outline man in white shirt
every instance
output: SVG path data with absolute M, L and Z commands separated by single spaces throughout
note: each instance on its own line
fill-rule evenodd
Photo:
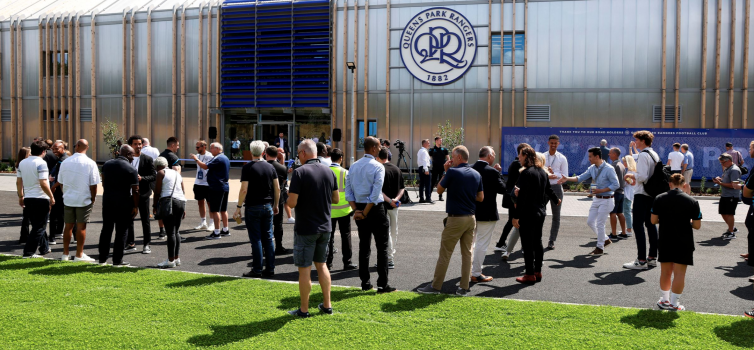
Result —
M 40 157 L 46 153 L 48 146 L 44 141 L 39 140 L 31 144 L 31 155 L 20 162 L 17 171 L 17 178 L 16 185 L 19 204 L 23 209 L 24 215 L 29 221 L 32 227 L 25 245 L 22 258 L 37 258 L 50 253 L 46 231 L 47 222 L 51 208 L 55 204 L 53 195 L 49 185 L 49 171 L 46 162 Z M 40 255 L 34 254 L 38 247 Z
M 96 197 L 98 184 L 100 180 L 98 165 L 85 154 L 88 149 L 88 140 L 80 139 L 76 144 L 74 154 L 66 159 L 60 166 L 58 181 L 63 186 L 64 212 L 64 222 L 65 222 L 62 260 L 66 261 L 70 259 L 69 246 L 72 236 L 72 231 L 75 224 L 77 228 L 76 253 L 73 261 L 82 261 L 93 262 L 94 260 L 83 253 L 86 236 L 86 227 L 89 220 Z
M 193 229 L 198 230 L 205 230 L 212 231 L 214 228 L 214 224 L 211 218 L 208 224 L 206 217 L 206 201 L 209 197 L 210 190 L 207 180 L 207 174 L 208 170 L 197 166 L 197 172 L 193 188 L 194 195 L 199 207 L 199 213 L 201 220 L 200 224 Z M 203 140 L 199 140 L 196 144 L 196 148 L 197 154 L 191 154 L 190 157 L 195 158 L 205 164 L 209 163 L 214 158 L 211 153 L 207 152 L 207 142 Z
M 564 196 L 562 185 L 557 182 L 564 176 L 569 176 L 568 169 L 568 160 L 563 154 L 557 151 L 560 144 L 558 135 L 551 135 L 548 140 L 549 150 L 545 155 L 546 159 L 546 166 L 550 173 L 549 177 L 552 190 L 562 202 Z M 560 220 L 561 206 L 556 203 L 550 202 L 552 215 L 552 223 L 549 241 L 547 249 L 552 251 L 555 247 L 554 244 L 557 238 L 560 224 Z
M 673 152 L 669 153 L 668 158 L 668 164 L 671 168 L 671 172 L 674 174 L 678 173 L 682 173 L 685 156 L 684 154 L 680 152 L 681 144 L 679 143 L 673 143 Z
M 419 203 L 435 203 L 431 199 L 431 195 L 432 191 L 430 177 L 430 157 L 428 152 L 429 144 L 429 139 L 424 139 L 421 144 L 422 146 L 418 152 L 417 157 L 417 162 L 419 169 L 419 195 L 420 199 Z
M 636 260 L 623 265 L 624 268 L 642 270 L 657 266 L 658 233 L 656 226 L 651 221 L 651 209 L 655 199 L 645 191 L 644 185 L 653 174 L 656 163 L 661 161 L 658 155 L 651 147 L 654 137 L 652 133 L 645 130 L 634 133 L 635 142 L 631 142 L 630 147 L 636 147 L 639 151 L 636 164 L 636 174 L 628 174 L 625 178 L 630 184 L 634 184 L 633 221 L 633 227 L 637 244 L 638 256 Z M 646 244 L 647 235 L 649 238 L 649 255 L 647 255 Z M 645 226 L 647 231 L 645 236 Z
M 143 138 L 142 141 L 142 148 L 141 153 L 145 154 L 149 156 L 154 160 L 158 157 L 160 153 L 158 149 L 150 146 L 150 142 L 147 138 Z
M 318 154 L 317 159 L 319 159 L 322 164 L 328 167 L 332 164 L 332 162 L 329 155 L 328 149 L 326 144 L 322 142 L 317 142 L 316 145 Z

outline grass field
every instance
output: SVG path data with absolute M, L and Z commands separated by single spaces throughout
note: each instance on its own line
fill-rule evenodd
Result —
M 198 347 L 299 349 L 306 348 L 537 348 L 643 348 L 647 349 L 688 348 L 722 349 L 754 346 L 754 321 L 739 317 L 697 314 L 692 312 L 675 313 L 604 306 L 586 306 L 440 295 L 423 295 L 407 292 L 399 292 L 383 295 L 347 288 L 336 288 L 333 292 L 335 315 L 319 315 L 316 306 L 321 300 L 319 288 L 315 285 L 311 302 L 314 318 L 294 319 L 285 312 L 298 306 L 298 286 L 293 284 L 146 269 L 101 267 L 97 265 L 0 256 L 0 346 L 4 349 L 71 348 L 94 349 L 117 348 L 138 348 L 181 349 Z

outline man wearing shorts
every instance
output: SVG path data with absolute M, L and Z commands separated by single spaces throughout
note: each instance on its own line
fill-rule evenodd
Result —
M 194 195 L 199 207 L 199 213 L 201 220 L 200 224 L 193 229 L 198 230 L 214 230 L 214 224 L 211 219 L 208 224 L 206 220 L 206 210 L 205 203 L 209 196 L 210 190 L 207 180 L 207 176 L 208 170 L 197 167 L 197 171 L 193 189 Z M 207 152 L 207 142 L 203 140 L 199 140 L 196 144 L 196 148 L 197 154 L 190 154 L 191 158 L 202 162 L 206 164 L 210 162 L 214 158 L 211 153 Z
M 66 159 L 60 166 L 57 181 L 63 186 L 64 216 L 64 223 L 63 253 L 61 260 L 66 261 L 70 259 L 69 246 L 72 236 L 72 231 L 75 224 L 77 229 L 76 252 L 73 261 L 80 261 L 95 262 L 92 258 L 83 253 L 86 236 L 86 227 L 89 220 L 96 197 L 97 189 L 100 179 L 98 165 L 85 154 L 88 148 L 88 140 L 80 139 L 76 144 L 75 153 Z
M 625 195 L 624 190 L 626 186 L 626 183 L 624 178 L 626 174 L 626 169 L 621 160 L 621 152 L 619 148 L 615 147 L 609 150 L 609 158 L 613 166 L 618 177 L 620 187 L 615 191 L 614 195 L 615 207 L 610 213 L 611 234 L 610 239 L 620 239 L 616 231 L 619 222 L 623 232 L 626 232 L 626 220 L 623 211 L 624 207 L 623 203 L 625 199 Z
M 228 158 L 223 153 L 223 146 L 218 142 L 210 144 L 210 152 L 214 158 L 207 163 L 202 162 L 197 156 L 193 158 L 197 163 L 198 167 L 207 171 L 207 177 L 208 186 L 210 190 L 207 198 L 209 206 L 210 214 L 214 222 L 214 229 L 213 233 L 206 237 L 207 240 L 214 240 L 219 239 L 223 236 L 229 236 L 227 207 L 229 188 L 228 184 L 230 163 Z
M 318 307 L 321 313 L 333 314 L 330 297 L 331 279 L 329 271 L 326 265 L 329 239 L 331 232 L 331 203 L 338 203 L 340 199 L 335 174 L 317 158 L 317 149 L 315 143 L 311 140 L 303 140 L 298 147 L 298 156 L 303 165 L 293 171 L 289 191 L 287 203 L 289 207 L 295 208 L 297 220 L 294 225 L 294 265 L 299 269 L 299 286 L 301 305 L 297 310 L 289 311 L 290 315 L 304 318 L 309 317 L 309 295 L 311 291 L 311 266 L 313 262 L 317 271 L 319 283 L 322 289 L 323 301 Z
M 736 229 L 734 218 L 740 195 L 740 191 L 738 181 L 741 175 L 740 167 L 733 163 L 733 159 L 731 155 L 727 153 L 723 153 L 719 158 L 720 163 L 723 169 L 723 173 L 721 177 L 717 177 L 712 181 L 716 184 L 720 185 L 721 191 L 721 197 L 719 203 L 719 212 L 729 229 L 721 235 L 722 240 L 731 240 L 736 238 L 737 227 Z

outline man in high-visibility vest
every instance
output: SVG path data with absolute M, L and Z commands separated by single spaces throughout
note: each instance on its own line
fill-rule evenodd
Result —
M 339 228 L 342 242 L 342 249 L 344 270 L 352 270 L 357 269 L 357 265 L 352 263 L 351 222 L 351 218 L 353 211 L 351 207 L 345 198 L 345 182 L 347 177 L 348 171 L 340 166 L 343 160 L 343 154 L 342 150 L 335 148 L 330 155 L 332 162 L 330 168 L 335 175 L 340 195 L 340 202 L 331 204 L 331 215 L 332 231 L 330 236 L 327 263 L 328 269 L 332 270 L 332 266 L 334 247 L 334 235 L 336 228 L 336 223 Z

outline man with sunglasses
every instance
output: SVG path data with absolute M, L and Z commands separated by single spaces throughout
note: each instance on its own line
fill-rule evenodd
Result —
M 209 197 L 210 189 L 207 180 L 207 174 L 208 170 L 197 166 L 197 171 L 193 188 L 194 196 L 198 203 L 199 209 L 199 213 L 201 220 L 200 224 L 193 229 L 198 230 L 207 230 L 212 231 L 214 228 L 214 223 L 211 217 L 209 223 L 206 221 L 206 201 Z M 207 142 L 203 140 L 196 141 L 196 148 L 197 154 L 193 155 L 200 161 L 205 164 L 209 163 L 214 158 L 212 154 L 207 151 Z

